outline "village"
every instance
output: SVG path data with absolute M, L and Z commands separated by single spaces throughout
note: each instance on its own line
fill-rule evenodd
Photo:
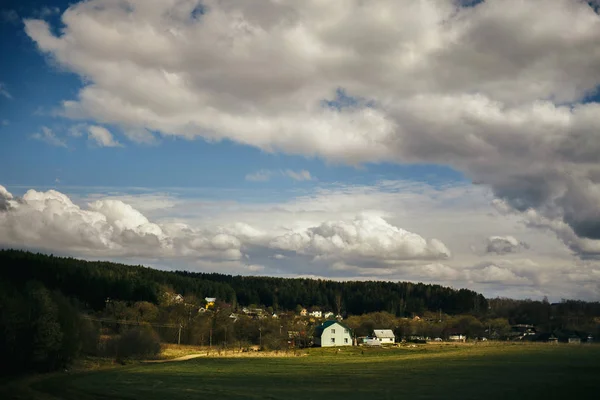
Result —
M 283 322 L 279 326 L 279 335 L 287 337 L 288 348 L 359 346 L 375 347 L 396 346 L 408 343 L 424 344 L 430 342 L 449 342 L 456 343 L 498 341 L 531 341 L 555 344 L 562 342 L 570 344 L 594 343 L 593 334 L 581 335 L 573 334 L 560 337 L 550 332 L 539 332 L 533 324 L 519 324 L 498 326 L 498 321 L 491 322 L 478 332 L 471 327 L 460 327 L 460 323 L 454 324 L 455 317 L 438 314 L 397 318 L 388 318 L 387 325 L 381 317 L 379 324 L 360 322 L 366 316 L 349 316 L 346 322 L 340 312 L 323 311 L 318 307 L 305 308 L 300 306 L 294 311 L 282 311 L 276 312 L 269 307 L 250 306 L 232 309 L 231 305 L 220 302 L 214 297 L 205 297 L 203 305 L 198 308 L 198 316 L 205 316 L 218 312 L 227 312 L 229 320 L 234 324 L 242 319 L 258 322 L 268 320 L 278 320 Z M 184 296 L 178 294 L 169 294 L 172 303 L 185 304 Z M 425 329 L 433 325 L 438 325 L 437 331 Z M 284 332 L 283 327 L 292 328 Z

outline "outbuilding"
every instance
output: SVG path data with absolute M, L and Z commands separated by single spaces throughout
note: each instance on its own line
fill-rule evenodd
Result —
M 392 330 L 390 329 L 375 329 L 373 335 L 373 337 L 377 339 L 381 344 L 391 344 L 395 343 L 395 336 Z

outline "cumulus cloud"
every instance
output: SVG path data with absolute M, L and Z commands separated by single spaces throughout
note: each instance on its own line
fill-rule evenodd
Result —
M 68 147 L 66 141 L 56 136 L 54 132 L 49 128 L 45 126 L 41 128 L 42 132 L 40 133 L 36 133 L 31 136 L 34 139 L 42 141 L 50 145 L 58 147 Z
M 523 249 L 528 249 L 529 247 L 527 243 L 519 241 L 514 237 L 509 235 L 507 236 L 491 236 L 487 239 L 487 243 L 486 252 L 489 253 L 503 254 L 514 253 L 521 251 Z
M 391 225 L 379 216 L 366 214 L 349 221 L 329 221 L 302 231 L 290 232 L 273 239 L 270 244 L 273 248 L 326 259 L 381 261 L 393 261 L 427 259 L 442 259 L 450 257 L 450 252 L 442 242 L 436 239 L 427 240 L 416 234 Z
M 524 224 L 530 227 L 551 232 L 560 240 L 575 254 L 583 258 L 600 258 L 600 240 L 578 236 L 573 227 L 563 221 L 560 216 L 548 217 L 534 209 L 528 209 L 522 212 L 517 211 L 511 208 L 506 202 L 497 199 L 492 203 L 498 211 L 505 215 L 515 215 L 519 216 Z
M 0 185 L 0 244 L 50 250 L 59 250 L 82 255 L 136 257 L 192 257 L 216 260 L 241 260 L 248 257 L 245 252 L 259 251 L 268 258 L 274 260 L 283 260 L 289 258 L 284 253 L 312 256 L 315 260 L 348 261 L 381 263 L 411 260 L 443 259 L 450 257 L 450 252 L 443 243 L 435 239 L 427 240 L 420 236 L 389 224 L 377 215 L 365 214 L 348 221 L 328 221 L 302 231 L 280 234 L 275 231 L 266 232 L 239 221 L 198 229 L 181 222 L 152 222 L 144 214 L 121 200 L 106 198 L 89 202 L 85 208 L 78 206 L 67 196 L 55 190 L 44 192 L 28 190 L 22 198 L 16 198 Z
M 9 192 L 7 191 L 5 187 L 1 186 L 0 187 L 0 211 L 7 211 L 11 205 L 11 204 L 13 200 L 13 195 Z
M 533 209 L 545 217 L 566 223 L 578 238 L 600 239 L 600 217 L 596 206 L 600 200 L 599 140 L 600 104 L 583 102 L 600 84 L 600 17 L 595 11 L 595 3 L 571 0 L 487 1 L 468 6 L 457 6 L 456 0 L 444 0 L 424 3 L 411 0 L 351 1 L 215 1 L 176 0 L 166 1 L 128 0 L 124 2 L 92 0 L 71 5 L 62 15 L 63 29 L 58 37 L 44 20 L 25 20 L 26 31 L 42 51 L 50 54 L 62 65 L 87 79 L 77 98 L 63 102 L 63 115 L 144 131 L 211 140 L 227 139 L 271 152 L 280 151 L 353 164 L 368 162 L 425 162 L 450 165 L 476 181 L 487 184 L 515 210 Z
M 122 147 L 122 144 L 115 140 L 110 132 L 106 128 L 98 126 L 89 126 L 88 128 L 89 136 L 89 140 L 93 142 L 100 147 Z
M 89 256 L 156 257 L 182 257 L 203 258 L 215 260 L 237 260 L 243 257 L 241 238 L 253 232 L 242 226 L 239 238 L 235 236 L 236 226 L 231 227 L 229 231 L 215 229 L 214 231 L 194 229 L 184 224 L 157 224 L 150 221 L 140 212 L 122 201 L 109 199 L 98 200 L 88 204 L 86 209 L 74 204 L 68 196 L 54 190 L 43 192 L 28 190 L 22 198 L 16 199 L 4 187 L 0 187 L 0 245 L 13 246 L 52 251 L 70 252 L 77 255 Z

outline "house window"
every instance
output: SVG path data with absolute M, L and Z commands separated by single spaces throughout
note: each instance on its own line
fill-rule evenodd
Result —
M 334 334 L 336 333 L 334 328 L 333 330 L 332 328 L 331 333 Z
M 348 338 L 344 338 L 344 343 L 347 344 L 348 344 Z
M 335 338 L 331 338 L 331 343 L 335 343 Z

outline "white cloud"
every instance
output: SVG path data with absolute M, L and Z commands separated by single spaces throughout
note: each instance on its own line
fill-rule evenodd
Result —
M 453 0 L 420 3 L 413 0 L 347 1 L 215 1 L 174 0 L 166 2 L 128 0 L 126 4 L 93 0 L 71 5 L 61 16 L 65 26 L 60 36 L 55 36 L 45 20 L 25 20 L 26 32 L 41 49 L 67 68 L 87 78 L 77 98 L 63 102 L 64 115 L 119 126 L 126 132 L 136 129 L 189 138 L 202 137 L 210 141 L 227 139 L 271 152 L 280 151 L 352 164 L 367 162 L 421 162 L 451 165 L 476 181 L 490 185 L 497 196 L 519 211 L 533 208 L 544 217 L 566 223 L 579 238 L 600 239 L 600 216 L 595 213 L 600 196 L 597 159 L 600 146 L 596 133 L 600 127 L 600 104 L 580 102 L 600 85 L 600 17 L 588 3 L 574 0 L 484 1 L 473 7 L 461 7 Z M 195 10 L 202 4 L 207 12 L 197 17 Z
M 45 126 L 41 128 L 42 133 L 36 133 L 31 136 L 34 139 L 42 141 L 50 145 L 58 147 L 68 147 L 66 141 L 56 136 L 53 131 L 49 128 Z
M 308 170 L 302 170 L 296 171 L 288 169 L 284 170 L 273 170 L 263 169 L 250 174 L 247 174 L 245 178 L 247 181 L 264 182 L 271 180 L 273 177 L 280 176 L 286 177 L 298 181 L 310 181 L 315 179 Z
M 443 243 L 436 239 L 427 240 L 420 236 L 391 225 L 379 216 L 366 214 L 349 221 L 328 221 L 316 226 L 301 231 L 291 232 L 274 238 L 270 244 L 273 248 L 326 259 L 378 261 L 390 261 L 428 259 L 442 259 L 450 257 L 450 252 Z
M 6 85 L 1 82 L 0 83 L 0 95 L 1 95 L 8 99 L 12 99 L 13 98 L 12 96 L 6 87 Z
M 292 170 L 286 169 L 283 173 L 294 180 L 299 181 L 309 181 L 313 179 L 309 171 L 305 170 L 297 171 L 297 172 Z
M 111 133 L 106 128 L 98 126 L 89 126 L 88 128 L 89 136 L 89 140 L 94 142 L 97 146 L 102 147 L 122 147 L 124 146 L 114 139 Z
M 0 186 L 0 245 L 38 250 L 94 259 L 99 258 L 171 269 L 186 269 L 241 274 L 256 274 L 286 276 L 308 276 L 345 280 L 381 279 L 436 283 L 479 290 L 488 296 L 571 298 L 598 299 L 597 279 L 600 273 L 600 261 L 575 259 L 554 235 L 540 234 L 539 229 L 520 223 L 522 216 L 511 214 L 500 216 L 491 213 L 490 198 L 482 188 L 461 184 L 443 187 L 434 187 L 419 183 L 385 181 L 373 186 L 316 185 L 281 202 L 240 203 L 227 198 L 206 199 L 198 192 L 172 188 L 153 193 L 140 187 L 134 191 L 141 194 L 115 193 L 124 189 L 103 188 L 103 193 L 65 195 L 55 191 L 42 192 L 30 190 L 22 197 L 14 196 Z M 532 245 L 526 259 L 519 253 L 500 255 L 489 253 L 483 259 L 469 250 L 470 243 L 480 242 L 499 231 Z M 246 196 L 247 192 L 234 194 L 229 191 L 217 192 L 211 196 Z M 435 245 L 432 237 L 438 238 L 444 245 Z M 452 249 L 452 257 L 447 257 L 448 249 Z
M 88 126 L 85 124 L 78 124 L 71 126 L 69 129 L 69 135 L 77 138 L 83 136 L 84 132 L 87 130 Z
M 491 236 L 487 239 L 487 243 L 486 252 L 489 253 L 503 254 L 519 252 L 523 249 L 528 249 L 529 247 L 525 242 L 521 242 L 512 236 L 508 235 L 509 236 Z
M 56 191 L 38 192 L 30 189 L 21 199 L 15 199 L 4 187 L 0 186 L 0 232 L 0 243 L 5 246 L 14 246 L 45 250 L 66 252 L 81 256 L 114 257 L 166 257 L 179 258 L 183 257 L 202 258 L 213 260 L 237 260 L 242 257 L 241 239 L 231 234 L 216 229 L 212 231 L 194 229 L 184 224 L 168 223 L 159 225 L 150 221 L 140 212 L 122 201 L 110 199 L 98 200 L 88 204 L 86 210 L 74 204 L 68 196 Z

